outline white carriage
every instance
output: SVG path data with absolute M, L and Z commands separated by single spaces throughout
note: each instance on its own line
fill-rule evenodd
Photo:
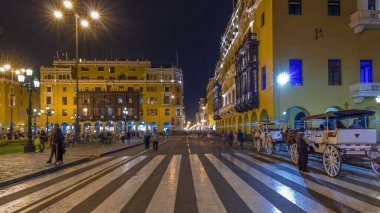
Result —
M 331 112 L 323 114 L 305 117 L 303 119 L 305 122 L 305 126 L 310 126 L 306 132 L 306 138 L 309 143 L 310 152 L 320 154 L 322 155 L 322 160 L 324 168 L 327 174 L 332 177 L 336 177 L 341 172 L 342 168 L 343 159 L 352 161 L 357 160 L 362 162 L 367 161 L 369 162 L 374 172 L 380 176 L 380 147 L 377 143 L 377 130 L 375 129 L 368 128 L 368 117 L 374 115 L 374 111 L 362 110 L 343 110 L 335 112 Z M 298 162 L 297 144 L 292 144 L 290 150 L 291 160 L 297 164 Z M 322 125 L 321 127 L 327 126 L 325 128 L 312 128 L 316 125 Z M 343 124 L 340 128 L 336 127 L 338 123 Z M 351 125 L 349 127 L 344 126 L 343 121 L 347 126 Z M 362 124 L 358 124 L 360 120 Z
M 280 149 L 280 145 L 284 143 L 282 131 L 282 126 L 288 122 L 281 120 L 266 120 L 268 121 L 257 122 L 257 126 L 258 126 L 260 130 L 256 131 L 253 138 L 256 146 L 257 151 L 259 152 L 263 149 L 265 150 L 267 154 L 272 154 L 274 149 L 277 151 L 281 150 Z

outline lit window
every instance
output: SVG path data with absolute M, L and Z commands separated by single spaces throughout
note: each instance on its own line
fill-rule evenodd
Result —
M 262 66 L 261 73 L 261 89 L 264 90 L 266 89 L 266 66 L 264 66 L 263 68 Z
M 290 59 L 289 62 L 289 69 L 290 79 L 289 84 L 293 86 L 302 86 L 303 84 L 302 67 L 302 60 L 298 59 Z
M 165 115 L 168 116 L 170 115 L 170 109 L 165 109 Z
M 115 67 L 109 67 L 109 73 L 115 73 Z
M 83 110 L 83 116 L 88 116 L 88 108 L 83 108 L 82 112 Z
M 373 82 L 373 75 L 372 64 L 372 60 L 361 60 L 360 63 L 360 82 L 363 83 L 369 83 Z

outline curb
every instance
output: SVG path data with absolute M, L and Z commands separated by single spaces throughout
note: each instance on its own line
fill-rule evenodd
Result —
M 40 171 L 30 174 L 13 179 L 7 181 L 1 182 L 0 183 L 0 188 L 2 188 L 8 186 L 25 181 L 36 177 L 55 172 L 62 169 L 78 165 L 87 162 L 88 162 L 95 158 L 88 157 L 82 159 L 65 164 L 58 166 L 50 168 Z M 140 143 L 131 146 L 125 147 L 107 152 L 99 154 L 98 157 L 102 157 L 122 151 L 135 147 L 139 146 L 144 144 L 145 143 Z

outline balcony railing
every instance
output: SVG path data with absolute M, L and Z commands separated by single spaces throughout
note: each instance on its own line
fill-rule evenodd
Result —
M 351 15 L 351 20 L 350 27 L 354 29 L 355 33 L 358 34 L 362 33 L 365 29 L 380 29 L 380 11 L 378 10 L 359 10 L 357 11 Z
M 363 102 L 365 98 L 373 98 L 377 97 L 380 93 L 380 82 L 376 82 L 374 83 L 357 83 L 350 86 L 350 97 L 353 98 L 355 103 L 361 103 Z
M 219 110 L 219 115 L 222 117 L 230 116 L 231 115 L 235 112 L 236 112 L 234 104 L 229 104 L 225 106 L 220 109 Z

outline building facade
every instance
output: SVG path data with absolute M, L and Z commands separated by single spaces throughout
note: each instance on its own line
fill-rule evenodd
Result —
M 0 73 L 0 133 L 4 133 L 9 132 L 11 127 L 11 123 L 13 123 L 13 128 L 14 132 L 26 132 L 27 130 L 28 116 L 27 112 L 28 104 L 28 94 L 26 89 L 20 85 L 15 74 L 12 76 L 12 71 L 5 71 Z M 32 108 L 39 109 L 39 104 L 37 92 L 33 91 L 32 100 Z M 39 122 L 40 118 L 36 116 L 36 122 Z M 34 119 L 31 123 L 34 124 Z
M 380 0 L 319 0 L 315 1 L 303 0 L 254 0 L 244 1 L 238 0 L 220 44 L 220 57 L 216 65 L 214 80 L 214 99 L 213 114 L 220 132 L 241 129 L 247 134 L 255 127 L 255 122 L 268 119 L 287 119 L 291 126 L 296 128 L 303 125 L 301 118 L 308 115 L 317 114 L 344 109 L 369 109 L 376 112 L 375 116 L 370 118 L 370 127 L 379 128 L 380 116 L 380 106 L 374 99 L 380 92 L 380 49 L 375 45 L 380 35 Z M 285 73 L 289 81 L 279 83 L 278 77 Z
M 118 133 L 126 128 L 132 131 L 149 131 L 156 130 L 160 131 L 182 130 L 184 125 L 183 84 L 183 70 L 174 67 L 164 68 L 153 68 L 150 61 L 117 61 L 79 60 L 79 86 L 78 90 L 79 98 L 79 116 L 82 132 L 98 134 L 102 130 Z M 53 60 L 53 67 L 41 67 L 40 71 L 41 79 L 41 106 L 48 106 L 56 112 L 49 119 L 49 123 L 59 123 L 63 128 L 65 132 L 75 131 L 74 125 L 76 116 L 76 83 L 75 60 Z M 44 126 L 47 120 L 43 120 L 39 125 Z

